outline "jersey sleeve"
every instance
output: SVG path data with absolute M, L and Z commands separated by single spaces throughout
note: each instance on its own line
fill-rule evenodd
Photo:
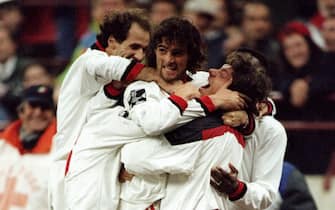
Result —
M 233 163 L 239 169 L 242 157 L 243 145 L 240 145 L 240 140 L 243 136 L 231 130 L 222 130 L 222 133 L 213 136 L 205 142 L 199 141 L 187 144 L 173 146 L 165 139 L 148 139 L 130 144 L 124 146 L 121 151 L 121 162 L 123 162 L 126 169 L 133 174 L 143 175 L 162 174 L 166 173 L 173 174 L 190 174 L 194 171 L 196 167 L 203 164 L 208 165 L 216 164 L 219 162 L 224 165 L 228 165 L 228 161 Z
M 148 135 L 158 135 L 167 132 L 188 122 L 197 117 L 201 117 L 207 115 L 200 103 L 194 100 L 188 102 L 176 95 L 169 95 L 161 90 L 157 84 L 153 82 L 149 82 L 137 81 L 126 88 L 124 95 L 124 105 L 129 114 L 129 118 L 136 122 L 144 131 Z
M 89 53 L 86 59 L 86 64 L 85 66 L 88 73 L 96 79 L 96 81 L 106 84 L 112 80 L 125 81 L 129 82 L 134 80 L 140 71 L 144 68 L 143 64 L 135 62 L 134 60 L 131 60 L 117 56 L 109 56 L 105 53 L 101 52 L 97 52 L 93 53 Z M 96 50 L 91 50 L 94 51 Z
M 121 161 L 129 172 L 136 175 L 143 175 L 162 174 L 166 173 L 173 174 L 190 174 L 194 169 L 201 150 L 201 144 L 193 143 L 195 144 L 189 145 L 172 146 L 164 139 L 153 139 L 148 138 L 141 141 L 125 145 L 121 151 Z
M 164 135 L 171 145 L 176 145 L 194 142 L 204 140 L 203 135 L 204 131 L 207 129 L 218 127 L 223 125 L 222 121 L 219 116 L 220 116 L 219 113 L 214 113 L 206 117 L 203 117 L 195 119 L 188 123 L 169 132 L 165 133 Z
M 286 147 L 287 138 L 285 130 L 283 126 L 271 116 L 266 116 L 262 118 L 263 122 L 264 123 L 272 125 L 262 130 L 263 134 L 259 137 L 263 138 L 264 144 L 262 145 L 258 145 L 254 152 L 253 168 L 251 174 L 250 173 L 251 178 L 249 182 L 245 182 L 247 186 L 247 190 L 243 197 L 233 202 L 241 208 L 255 209 L 264 209 L 271 205 L 271 204 L 275 199 L 278 191 L 282 170 L 284 155 Z

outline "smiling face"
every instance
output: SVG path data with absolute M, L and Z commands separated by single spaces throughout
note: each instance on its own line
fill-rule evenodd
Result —
M 34 102 L 24 102 L 21 106 L 21 108 L 19 112 L 19 117 L 22 121 L 22 125 L 25 131 L 29 133 L 44 131 L 53 119 L 54 114 L 53 109 L 51 106 L 47 106 L 43 104 Z
M 162 42 L 158 44 L 155 50 L 156 58 L 157 69 L 160 71 L 160 75 L 165 81 L 170 82 L 181 79 L 185 73 L 186 71 L 188 60 L 188 53 L 186 47 L 180 45 L 175 42 L 168 42 L 164 37 Z
M 205 87 L 200 88 L 200 92 L 202 95 L 206 95 L 215 94 L 222 86 L 227 85 L 227 86 L 231 84 L 232 80 L 232 76 L 233 72 L 232 66 L 228 64 L 224 64 L 221 68 L 217 69 L 213 68 L 209 69 L 209 72 L 208 85 L 204 86 Z
M 148 47 L 150 36 L 149 32 L 140 27 L 140 25 L 136 23 L 133 23 L 130 28 L 128 34 L 127 38 L 122 42 L 120 43 L 115 40 L 113 36 L 110 36 L 109 40 L 108 41 L 108 47 L 106 48 L 106 52 L 111 55 L 120 55 L 125 57 L 134 59 L 139 62 L 140 62 L 144 59 L 145 55 L 146 48 Z
M 304 66 L 307 63 L 310 56 L 310 50 L 308 46 L 308 44 L 306 40 L 302 35 L 295 33 L 290 35 L 289 35 L 284 38 L 282 43 L 284 52 L 284 54 L 289 63 L 295 68 L 300 68 Z

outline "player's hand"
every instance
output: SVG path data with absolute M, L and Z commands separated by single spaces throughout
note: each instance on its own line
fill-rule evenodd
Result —
M 236 190 L 238 186 L 238 178 L 237 180 L 238 171 L 230 162 L 229 164 L 230 172 L 225 171 L 225 170 L 220 167 L 215 167 L 211 169 L 211 178 L 210 183 L 213 188 L 220 193 L 226 194 L 228 195 L 236 191 Z
M 247 108 L 247 102 L 252 101 L 247 96 L 236 91 L 233 91 L 226 88 L 228 87 L 223 86 L 214 94 L 209 96 L 212 100 L 215 106 L 219 108 L 223 109 L 227 111 L 243 110 L 243 109 Z
M 126 182 L 127 181 L 131 181 L 134 176 L 135 175 L 131 174 L 125 169 L 123 164 L 122 164 L 120 169 L 119 176 L 119 182 L 122 183 Z
M 248 115 L 246 111 L 242 110 L 238 111 L 233 111 L 224 113 L 222 117 L 221 117 L 223 121 L 224 124 L 229 126 L 234 127 L 244 126 L 248 124 Z

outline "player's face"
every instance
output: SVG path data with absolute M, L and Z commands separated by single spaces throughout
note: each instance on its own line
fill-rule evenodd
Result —
M 215 94 L 222 86 L 226 85 L 230 85 L 232 77 L 233 70 L 231 66 L 228 64 L 224 64 L 221 68 L 217 69 L 213 68 L 209 69 L 209 72 L 208 85 L 205 86 L 201 88 L 200 89 L 201 94 L 209 95 L 211 94 Z
M 114 42 L 112 55 L 118 55 L 123 57 L 135 59 L 136 61 L 140 62 L 144 59 L 146 50 L 148 46 L 150 38 L 150 36 L 149 32 L 140 27 L 137 23 L 133 23 L 130 28 L 129 30 L 127 39 L 125 40 L 121 43 Z
M 156 57 L 157 70 L 161 71 L 160 72 L 160 75 L 165 81 L 170 82 L 181 79 L 181 78 L 184 74 L 185 73 L 188 61 L 188 55 L 187 50 L 185 46 L 179 46 L 177 43 L 173 42 L 169 42 L 163 38 L 163 42 L 159 43 L 155 51 Z

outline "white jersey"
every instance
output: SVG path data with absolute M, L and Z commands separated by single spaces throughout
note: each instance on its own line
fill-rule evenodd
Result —
M 76 143 L 73 148 L 71 158 L 68 167 L 68 172 L 65 179 L 65 187 L 66 207 L 69 209 L 117 209 L 119 198 L 119 190 L 118 175 L 120 167 L 120 148 L 126 144 L 144 139 L 144 141 L 151 138 L 146 136 L 150 132 L 153 134 L 166 130 L 178 121 L 186 121 L 191 119 L 191 116 L 203 116 L 205 115 L 200 103 L 194 102 L 194 106 L 191 110 L 186 112 L 193 112 L 193 114 L 189 114 L 184 118 L 180 113 L 180 108 L 172 97 L 166 97 L 160 101 L 162 111 L 162 115 L 166 116 L 165 121 L 171 123 L 161 123 L 156 125 L 145 132 L 143 128 L 138 126 L 134 121 L 124 118 L 127 114 L 122 106 L 100 109 L 97 104 L 87 117 L 87 121 L 84 126 Z M 92 101 L 100 101 L 100 105 L 103 104 L 103 92 L 101 91 L 90 100 Z
M 53 156 L 54 161 L 51 166 L 49 193 L 50 206 L 55 210 L 64 209 L 63 204 L 64 198 L 62 197 L 63 193 L 64 171 L 66 159 L 78 136 L 86 120 L 87 115 L 89 112 L 89 101 L 98 91 L 104 85 L 113 80 L 126 80 L 135 76 L 143 66 L 142 64 L 136 64 L 127 59 L 114 56 L 109 56 L 104 52 L 98 50 L 86 49 L 88 50 L 73 63 L 62 84 L 58 101 L 57 110 L 57 132 L 55 138 L 55 143 L 56 147 Z M 113 104 L 117 101 L 110 100 L 109 104 Z
M 49 154 L 28 154 L 20 155 L 18 150 L 3 140 L 0 140 L 0 210 L 35 210 L 39 209 L 44 210 L 48 208 L 47 205 L 48 179 L 49 167 L 51 162 L 51 158 Z
M 166 112 L 166 106 L 161 104 L 167 99 L 167 94 L 159 88 L 157 84 L 153 82 L 146 82 L 138 81 L 128 86 L 124 95 L 124 103 L 127 110 L 129 110 L 129 117 L 134 121 L 149 135 L 157 135 L 162 132 L 164 133 L 185 123 L 199 116 L 199 105 L 197 102 L 189 103 L 187 109 L 183 112 L 181 106 L 178 107 L 181 109 L 183 119 L 179 118 L 171 118 L 169 113 Z M 121 210 L 130 209 L 144 209 L 157 200 L 162 199 L 165 195 L 165 189 L 166 175 L 159 173 L 154 173 L 157 175 L 147 176 L 138 176 L 133 179 L 132 182 L 123 184 L 121 194 Z M 144 156 L 147 154 L 156 154 L 156 149 L 162 147 L 149 144 L 156 144 L 161 145 L 161 143 L 145 141 L 125 145 L 122 150 L 122 162 L 127 162 L 126 168 L 134 172 L 129 165 L 132 160 L 136 162 L 147 158 L 140 158 L 141 155 L 149 158 L 151 156 Z M 185 165 L 174 164 L 176 168 L 170 167 L 165 167 L 164 170 L 159 172 L 180 173 L 190 172 L 190 168 L 193 168 L 191 159 L 185 158 L 194 153 L 185 151 L 179 154 L 184 154 L 183 158 L 178 156 L 180 162 L 191 160 L 186 168 Z M 144 167 L 145 163 L 141 165 L 132 164 L 133 167 L 137 167 L 140 170 L 150 170 L 150 166 Z M 156 166 L 151 168 L 156 171 L 159 164 L 159 158 L 157 158 Z M 173 161 L 167 164 L 173 163 L 178 160 L 172 158 L 168 160 Z M 134 156 L 134 151 L 140 151 L 139 154 Z M 157 129 L 160 127 L 166 127 L 170 129 Z M 237 167 L 239 162 L 237 157 L 236 162 Z M 159 131 L 161 132 L 153 132 L 153 129 Z M 152 161 L 156 161 L 156 158 L 152 158 Z M 202 105 L 206 104 L 200 100 Z M 196 153 L 196 149 L 192 151 Z M 160 166 L 164 168 L 164 164 Z M 170 154 L 174 153 L 172 150 Z M 134 148 L 135 150 L 129 149 Z M 168 144 L 163 145 L 168 146 Z
M 132 206 L 132 209 L 144 209 L 155 201 L 162 199 L 160 209 L 163 210 L 175 210 L 194 209 L 202 210 L 227 209 L 227 204 L 226 199 L 217 194 L 210 186 L 210 169 L 214 166 L 220 166 L 226 169 L 229 163 L 234 164 L 238 169 L 242 160 L 243 148 L 233 133 L 226 132 L 225 134 L 203 141 L 199 141 L 192 143 L 175 146 L 171 146 L 166 140 L 149 140 L 132 143 L 123 148 L 121 154 L 121 160 L 124 164 L 126 169 L 135 174 L 131 181 L 125 183 L 122 189 L 121 197 L 125 206 Z M 122 210 L 131 208 L 121 208 Z
M 126 74 L 130 74 L 133 69 L 128 69 L 131 65 L 131 61 L 127 59 L 115 56 L 108 56 L 105 52 L 97 50 L 87 49 L 88 50 L 73 63 L 62 84 L 60 91 L 57 108 L 57 123 L 56 146 L 57 153 L 55 155 L 55 159 L 66 159 L 68 154 L 72 147 L 81 128 L 85 121 L 88 104 L 88 101 L 100 90 L 102 86 L 114 80 L 122 81 L 120 80 L 126 77 Z
M 147 135 L 152 136 L 158 135 L 172 130 L 188 122 L 197 117 L 202 117 L 206 115 L 205 111 L 209 110 L 213 111 L 215 107 L 207 107 L 206 101 L 209 98 L 203 97 L 198 101 L 192 100 L 188 103 L 179 97 L 171 94 L 171 96 L 164 91 L 154 82 L 136 81 L 127 87 L 124 93 L 124 104 L 125 108 L 129 113 L 129 118 L 141 127 Z M 177 107 L 180 112 L 175 112 Z
M 118 174 L 120 170 L 119 150 L 125 144 L 146 136 L 142 130 L 133 122 L 121 116 L 124 110 L 120 105 L 109 109 L 98 111 L 88 119 L 88 121 L 84 126 L 78 139 L 72 151 L 72 155 L 69 164 L 68 172 L 65 178 L 65 187 L 66 209 L 78 209 L 82 210 L 99 209 L 103 210 L 108 209 L 117 209 L 119 198 L 119 191 Z
M 283 162 L 287 141 L 286 133 L 284 128 L 273 116 L 264 116 L 256 122 L 256 128 L 254 132 L 250 137 L 246 138 L 246 147 L 244 150 L 242 169 L 239 174 L 241 180 L 245 182 L 247 186 L 247 190 L 244 196 L 237 200 L 232 202 L 232 209 L 244 210 L 243 209 L 249 210 L 252 209 L 266 209 L 272 202 L 276 200 L 276 195 L 278 191 L 282 170 Z

